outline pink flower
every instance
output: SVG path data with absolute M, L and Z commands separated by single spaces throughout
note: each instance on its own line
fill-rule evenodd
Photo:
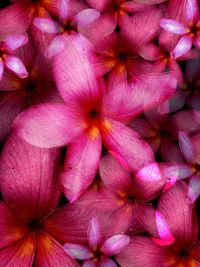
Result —
M 62 52 L 55 58 L 54 69 L 55 77 L 59 91 L 63 98 L 66 104 L 52 104 L 38 105 L 21 114 L 15 121 L 14 126 L 20 136 L 33 145 L 44 147 L 56 147 L 70 144 L 66 156 L 62 183 L 65 188 L 65 194 L 72 202 L 87 188 L 94 178 L 97 171 L 101 153 L 102 143 L 106 146 L 111 153 L 120 161 L 132 170 L 138 170 L 155 160 L 152 152 L 148 145 L 140 139 L 136 133 L 124 125 L 127 121 L 143 111 L 167 99 L 173 93 L 176 86 L 176 82 L 172 77 L 167 75 L 157 76 L 153 75 L 146 78 L 146 84 L 140 81 L 132 86 L 124 83 L 112 88 L 112 85 L 106 90 L 103 79 L 97 79 L 90 60 L 91 52 L 87 44 L 86 39 L 81 36 L 70 35 L 66 39 L 66 43 L 67 49 Z M 160 79 L 162 79 L 162 87 L 160 87 Z
M 175 34 L 182 35 L 182 36 L 178 43 L 171 53 L 172 57 L 176 59 L 177 58 L 187 53 L 191 48 L 193 43 L 198 48 L 200 48 L 200 22 L 198 6 L 197 0 L 186 0 L 185 8 L 184 9 L 184 13 L 185 23 L 182 23 L 175 20 L 169 19 L 162 19 L 160 23 L 161 27 L 162 27 L 166 30 Z
M 113 260 L 108 257 L 114 256 L 121 252 L 129 243 L 130 237 L 126 235 L 115 235 L 111 237 L 104 241 L 102 240 L 102 236 L 100 231 L 100 227 L 98 221 L 94 218 L 92 218 L 88 227 L 87 236 L 88 234 L 88 242 L 89 246 L 85 246 L 76 244 L 67 243 L 64 245 L 64 249 L 67 253 L 67 254 L 73 258 L 84 261 L 82 265 L 84 267 L 99 267 L 97 266 L 105 267 L 109 266 L 116 267 L 118 266 Z
M 191 204 L 185 196 L 187 193 L 188 188 L 187 184 L 183 182 L 180 182 L 172 188 L 163 194 L 161 196 L 158 203 L 156 221 L 156 226 L 157 230 L 154 234 L 160 238 L 151 238 L 142 236 L 132 237 L 129 245 L 118 255 L 116 257 L 117 262 L 124 267 L 139 267 L 146 266 L 144 267 L 159 266 L 197 266 L 200 262 L 200 243 L 198 239 L 198 235 L 199 229 L 196 209 L 195 205 Z M 154 229 L 154 225 L 150 226 Z
M 29 75 L 24 65 L 21 60 L 17 57 L 13 55 L 16 50 L 24 45 L 28 42 L 28 36 L 27 34 L 23 34 L 21 35 L 12 35 L 8 36 L 5 40 L 0 42 L 0 80 L 2 79 L 5 67 L 12 71 L 16 74 L 21 78 L 25 78 Z

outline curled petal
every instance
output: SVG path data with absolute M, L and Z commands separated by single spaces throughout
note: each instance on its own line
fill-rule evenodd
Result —
M 87 233 L 88 237 L 88 241 L 90 246 L 93 250 L 98 249 L 96 248 L 100 245 L 101 241 L 101 234 L 99 224 L 96 218 L 93 217 L 90 222 L 89 224 Z
M 186 33 L 186 29 L 184 25 L 181 23 L 175 20 L 169 19 L 161 19 L 160 23 L 161 27 L 168 31 L 176 34 L 180 34 L 181 35 Z
M 85 9 L 83 10 L 75 16 L 75 20 L 76 20 L 78 25 L 81 26 L 85 26 L 89 24 L 94 21 L 100 17 L 100 12 L 94 9 Z
M 86 247 L 81 245 L 75 244 L 66 243 L 63 248 L 64 248 L 64 249 L 69 256 L 75 259 L 84 260 L 90 259 L 92 256 L 92 254 L 90 250 Z
M 101 248 L 101 252 L 102 252 L 107 256 L 115 255 L 119 253 L 128 245 L 130 241 L 130 237 L 126 235 L 116 235 L 111 237 L 105 241 Z
M 184 55 L 185 54 L 191 49 L 193 41 L 192 37 L 185 35 L 187 36 L 185 36 L 181 38 L 176 46 L 171 53 L 171 57 L 175 59 L 176 59 Z
M 20 47 L 25 45 L 28 41 L 28 36 L 25 32 L 24 34 L 18 35 L 11 35 L 7 37 L 3 44 L 3 48 L 7 49 L 8 52 L 12 52 L 16 50 Z
M 52 19 L 46 18 L 40 18 L 38 17 L 34 19 L 33 24 L 39 29 L 44 32 L 55 34 L 59 31 L 58 30 L 55 25 L 55 24 Z
M 26 68 L 23 63 L 20 59 L 14 56 L 9 55 L 7 56 L 6 57 L 6 58 L 4 62 L 5 62 L 5 66 L 12 71 L 18 76 L 21 78 L 26 78 L 28 76 L 28 72 L 27 72 Z

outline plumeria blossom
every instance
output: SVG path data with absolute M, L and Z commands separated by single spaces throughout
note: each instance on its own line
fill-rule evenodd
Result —
M 130 241 L 130 237 L 127 235 L 115 235 L 111 237 L 104 241 L 101 233 L 99 224 L 96 218 L 92 218 L 88 227 L 87 235 L 88 241 L 89 246 L 85 246 L 77 244 L 65 243 L 64 248 L 68 255 L 74 258 L 79 260 L 83 260 L 82 267 L 106 267 L 108 266 L 113 267 L 117 267 L 117 264 L 113 260 L 108 257 L 114 256 L 121 252 L 128 245 Z
M 123 252 L 117 255 L 116 259 L 122 267 L 143 267 L 141 266 L 151 267 L 153 262 L 153 266 L 183 267 L 193 266 L 197 267 L 200 263 L 200 244 L 198 238 L 199 228 L 196 209 L 195 205 L 189 202 L 186 196 L 188 188 L 187 184 L 183 182 L 179 182 L 168 191 L 161 195 L 158 204 L 156 216 L 156 224 L 159 235 L 155 238 L 146 237 L 142 236 L 132 237 L 129 245 L 125 248 Z
M 172 55 L 175 59 L 185 54 L 191 49 L 193 44 L 198 48 L 200 48 L 200 41 L 199 37 L 200 31 L 200 21 L 198 5 L 197 0 L 186 0 L 185 2 L 184 13 L 185 23 L 182 23 L 178 21 L 170 19 L 162 19 L 160 23 L 161 27 L 162 27 L 166 30 L 171 32 L 182 36 L 176 46 L 172 51 Z
M 129 86 L 127 83 L 119 84 L 118 87 L 110 88 L 106 90 L 103 79 L 97 79 L 94 70 L 91 65 L 90 56 L 90 50 L 84 37 L 75 35 L 66 38 L 67 50 L 62 52 L 55 58 L 54 67 L 55 79 L 60 93 L 66 104 L 48 104 L 35 106 L 22 114 L 15 120 L 14 127 L 18 134 L 33 145 L 44 147 L 58 147 L 70 144 L 66 156 L 62 183 L 64 186 L 66 195 L 70 201 L 74 201 L 88 186 L 94 178 L 98 168 L 99 161 L 101 156 L 102 142 L 107 149 L 120 161 L 133 171 L 137 170 L 154 161 L 153 153 L 148 145 L 140 139 L 138 135 L 124 124 L 132 118 L 139 114 L 144 110 L 149 108 L 167 99 L 174 91 L 176 87 L 176 82 L 171 75 L 158 76 L 152 75 L 146 78 L 147 83 L 139 82 Z M 160 79 L 162 79 L 162 88 L 160 88 Z M 155 95 L 152 98 L 152 89 Z M 63 56 L 67 59 L 63 62 Z
M 42 31 L 53 35 L 53 39 L 48 49 L 48 56 L 52 56 L 59 52 L 65 48 L 65 43 L 62 37 L 64 33 L 65 34 L 71 34 L 77 32 L 81 26 L 83 27 L 89 24 L 93 21 L 97 19 L 100 15 L 98 11 L 94 9 L 88 9 L 83 3 L 76 1 L 76 3 L 71 0 L 58 0 L 58 14 L 59 22 L 55 21 L 50 18 L 35 18 L 33 24 Z
M 20 78 L 25 78 L 29 75 L 22 61 L 18 57 L 14 56 L 15 51 L 19 48 L 25 45 L 28 41 L 28 36 L 27 34 L 24 34 L 20 35 L 11 35 L 9 36 L 4 40 L 0 42 L 0 80 L 2 79 L 5 67 L 17 74 Z

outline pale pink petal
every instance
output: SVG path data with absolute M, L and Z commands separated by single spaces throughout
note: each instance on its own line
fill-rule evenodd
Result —
M 1 58 L 0 61 L 0 80 L 2 80 L 4 71 L 4 64 Z
M 65 160 L 64 171 L 61 177 L 62 181 L 62 185 L 64 186 L 64 192 L 66 196 L 70 201 L 70 202 L 74 202 L 88 187 L 92 182 L 97 172 L 101 154 L 102 143 L 100 133 L 96 127 L 95 132 L 95 136 L 90 136 L 84 135 L 79 137 L 78 140 L 75 140 L 75 143 L 70 145 L 67 152 Z
M 184 10 L 186 14 L 187 21 L 190 23 L 192 21 L 197 21 L 195 20 L 199 19 L 199 12 L 198 1 L 196 0 L 186 0 L 185 6 L 185 10 Z
M 76 113 L 69 109 L 65 106 L 61 104 L 42 104 L 40 105 L 36 105 L 30 108 L 19 115 L 14 122 L 13 127 L 22 138 L 33 145 L 43 147 L 54 147 L 63 146 L 73 141 L 74 139 L 84 128 L 80 119 Z
M 40 219 L 53 209 L 58 203 L 60 195 L 60 189 L 57 182 L 57 178 L 59 174 L 59 159 L 60 159 L 58 150 L 54 149 L 43 149 L 30 145 L 22 140 L 16 135 L 13 134 L 7 141 L 3 151 L 0 163 L 1 169 L 0 177 L 1 181 L 1 188 L 4 199 L 10 209 L 20 218 L 24 220 Z
M 70 1 L 68 0 L 58 0 L 58 6 L 59 18 L 64 22 L 65 22 L 69 19 L 70 5 L 69 6 Z
M 100 250 L 107 256 L 115 255 L 119 253 L 128 245 L 130 241 L 130 237 L 126 235 L 115 235 L 106 240 L 102 246 Z
M 189 185 L 188 196 L 191 201 L 191 202 L 195 202 L 196 200 L 200 195 L 200 175 L 198 174 L 196 174 L 192 176 L 190 180 Z
M 34 260 L 35 266 L 49 267 L 50 266 L 60 266 L 75 267 L 79 267 L 79 264 L 67 254 L 64 250 L 62 245 L 58 243 L 55 239 L 51 237 L 42 231 L 37 231 L 37 253 L 35 254 L 35 258 Z
M 154 156 L 152 151 L 148 144 L 142 140 L 140 138 L 136 133 L 129 128 L 118 122 L 110 119 L 104 122 L 105 128 L 102 132 L 104 145 L 107 147 L 110 152 L 114 152 L 113 154 L 116 158 L 119 154 L 118 160 L 121 161 L 122 165 L 125 163 L 129 166 L 132 171 L 137 171 L 149 163 L 154 161 Z
M 182 37 L 179 41 L 176 46 L 171 53 L 172 58 L 176 59 L 182 56 L 188 52 L 191 48 L 193 43 L 193 41 L 192 37 L 185 35 L 187 36 Z
M 58 31 L 58 29 L 57 29 L 55 24 L 52 19 L 48 18 L 40 18 L 38 17 L 34 19 L 33 24 L 39 29 L 44 32 L 50 33 L 52 34 L 56 34 Z
M 161 27 L 165 29 L 165 30 L 176 34 L 180 34 L 181 35 L 186 33 L 186 27 L 181 23 L 175 20 L 169 19 L 161 19 L 160 23 Z
M 6 38 L 6 40 L 4 40 L 3 45 L 2 47 L 6 49 L 8 52 L 12 52 L 16 50 L 20 47 L 25 45 L 28 41 L 28 34 L 24 33 L 25 34 L 17 35 L 11 35 Z
M 100 12 L 95 9 L 84 9 L 84 10 L 78 13 L 75 17 L 75 21 L 77 22 L 78 26 L 82 26 L 83 27 L 99 18 L 100 14 Z
M 27 72 L 26 68 L 21 60 L 17 57 L 9 55 L 7 55 L 5 60 L 4 61 L 6 67 L 15 73 L 17 73 L 15 74 L 21 78 L 26 78 L 28 76 L 28 72 Z
M 75 259 L 82 260 L 86 260 L 92 258 L 92 253 L 90 249 L 85 246 L 80 245 L 76 244 L 65 243 L 63 249 L 64 247 L 65 252 L 71 257 Z
M 148 44 L 144 46 L 142 46 L 139 50 L 139 52 L 140 56 L 147 60 L 154 61 L 159 59 L 163 57 L 163 53 L 161 49 L 155 45 L 153 44 Z
M 194 163 L 195 159 L 194 150 L 193 145 L 188 133 L 186 132 L 180 131 L 179 134 L 179 143 L 180 149 L 185 159 L 190 163 Z
M 101 243 L 101 236 L 100 227 L 98 222 L 96 218 L 92 218 L 89 224 L 87 234 L 88 238 L 88 242 L 90 246 L 91 249 L 92 247 L 92 250 L 96 250 Z
M 154 242 L 158 244 L 159 245 L 164 246 L 171 245 L 175 240 L 173 236 L 170 231 L 169 227 L 166 220 L 163 215 L 163 214 L 158 211 L 156 211 L 156 222 L 158 233 L 159 233 L 160 239 L 154 238 L 152 238 Z
M 65 46 L 65 42 L 62 36 L 58 35 L 53 39 L 53 40 L 49 46 L 46 53 L 47 57 L 51 58 L 52 57 L 56 55 L 60 52 L 64 50 Z
M 179 163 L 181 164 L 171 164 L 173 165 L 166 166 L 162 169 L 163 173 L 168 180 L 169 183 L 173 183 L 173 184 L 177 181 L 188 178 L 192 175 L 194 171 L 193 171 L 192 167 L 187 164 L 183 164 Z
M 99 263 L 101 267 L 117 267 L 118 266 L 112 259 L 106 258 L 102 258 L 104 259 L 101 259 Z

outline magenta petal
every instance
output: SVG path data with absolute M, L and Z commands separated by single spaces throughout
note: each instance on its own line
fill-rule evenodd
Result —
M 186 33 L 186 27 L 181 23 L 175 20 L 169 19 L 161 19 L 160 23 L 161 27 L 168 31 L 176 34 L 180 34 L 181 35 Z
M 139 52 L 140 56 L 147 60 L 154 61 L 159 59 L 163 57 L 163 54 L 161 49 L 155 45 L 153 44 L 148 44 L 144 46 L 139 49 Z
M 52 19 L 48 18 L 40 18 L 38 17 L 34 19 L 33 24 L 42 31 L 45 32 L 55 34 L 58 32 L 58 29 L 57 29 L 55 24 Z
M 99 18 L 100 14 L 100 12 L 95 9 L 84 9 L 75 16 L 75 19 L 78 25 L 79 26 L 83 26 L 83 27 Z
M 88 187 L 92 182 L 97 172 L 101 154 L 102 143 L 100 134 L 97 131 L 97 136 L 93 138 L 84 135 L 77 140 L 74 144 L 70 145 L 68 149 L 65 161 L 64 172 L 62 175 L 62 183 L 64 187 L 65 191 L 64 192 L 66 196 L 70 201 L 70 202 L 74 202 Z
M 171 56 L 175 59 L 176 59 L 182 56 L 188 52 L 191 48 L 193 43 L 193 41 L 192 37 L 185 35 L 187 36 L 182 37 L 179 41 L 176 46 L 171 53 Z
M 16 135 L 12 135 L 5 145 L 0 162 L 1 171 L 0 175 L 2 192 L 5 201 L 9 207 L 16 215 L 24 220 L 39 219 L 46 215 L 49 212 L 57 205 L 60 193 L 60 189 L 58 186 L 56 178 L 59 173 L 59 152 L 55 149 L 43 149 L 32 146 L 23 141 Z
M 96 250 L 99 245 L 101 244 L 101 234 L 99 224 L 96 218 L 93 217 L 90 222 L 89 224 L 87 233 L 88 239 L 89 244 L 92 249 L 92 250 Z
M 0 80 L 2 80 L 3 76 L 4 68 L 4 64 L 1 58 L 0 60 Z
M 184 10 L 186 14 L 186 17 L 188 22 L 195 21 L 198 19 L 199 19 L 199 12 L 198 1 L 196 0 L 187 0 L 185 4 L 185 10 Z
M 76 244 L 65 243 L 63 249 L 64 247 L 64 249 L 69 256 L 75 259 L 82 260 L 86 260 L 92 258 L 92 253 L 90 249 L 84 246 Z
M 102 264 L 99 266 L 104 267 L 117 267 L 118 266 L 112 259 L 106 258 L 104 258 L 100 260 L 99 264 Z
M 84 262 L 82 266 L 83 267 L 97 267 L 97 263 L 95 261 L 91 260 L 88 260 Z
M 28 76 L 28 72 L 27 72 L 26 68 L 20 59 L 14 56 L 8 55 L 7 55 L 5 60 L 4 62 L 6 67 L 15 73 L 21 78 L 26 78 Z
M 56 147 L 63 146 L 71 142 L 83 129 L 81 123 L 79 124 L 78 114 L 76 114 L 65 106 L 61 104 L 43 104 L 39 105 L 36 105 L 30 108 L 19 115 L 16 119 L 13 124 L 14 128 L 20 136 L 30 144 L 42 147 Z
M 116 235 L 111 237 L 105 241 L 101 248 L 101 252 L 102 252 L 107 256 L 115 255 L 119 253 L 128 245 L 130 241 L 130 237 L 126 235 Z
M 8 52 L 12 52 L 16 50 L 20 47 L 25 45 L 28 41 L 28 36 L 25 32 L 24 34 L 18 35 L 11 35 L 7 37 L 3 44 L 3 48 L 7 49 Z
M 189 185 L 188 196 L 191 201 L 191 202 L 195 202 L 198 197 L 200 196 L 200 175 L 198 174 L 194 175 L 193 175 L 190 180 Z
M 108 130 L 103 133 L 103 139 L 104 143 L 109 150 L 114 152 L 115 157 L 119 154 L 118 160 L 122 159 L 122 166 L 125 161 L 132 171 L 137 171 L 149 163 L 154 161 L 154 156 L 152 151 L 148 144 L 142 140 L 140 138 L 136 133 L 129 128 L 120 123 L 110 119 L 107 123 Z
M 64 22 L 65 22 L 69 19 L 70 5 L 70 0 L 58 0 L 58 6 L 59 18 Z
M 190 163 L 194 163 L 195 159 L 194 148 L 190 138 L 187 132 L 180 131 L 179 134 L 179 143 L 180 149 L 185 159 Z
M 112 0 L 100 0 L 102 1 L 96 0 L 87 0 L 86 2 L 91 6 L 94 8 L 95 8 L 100 11 L 103 11 L 112 4 Z

